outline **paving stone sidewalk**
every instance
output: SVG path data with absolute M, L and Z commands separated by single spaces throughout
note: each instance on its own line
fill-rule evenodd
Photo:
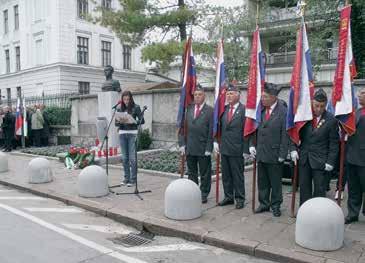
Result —
M 50 160 L 54 173 L 54 181 L 46 184 L 29 184 L 26 170 L 29 162 L 34 157 L 12 152 L 9 156 L 9 172 L 0 173 L 0 183 L 12 186 L 51 198 L 57 199 L 71 205 L 76 205 L 141 229 L 145 228 L 157 234 L 181 237 L 189 240 L 201 242 L 244 253 L 281 262 L 307 262 L 330 263 L 342 262 L 365 263 L 365 218 L 361 215 L 360 222 L 346 226 L 344 246 L 340 250 L 332 252 L 317 252 L 302 248 L 294 243 L 295 219 L 290 217 L 290 203 L 291 195 L 287 193 L 291 187 L 283 186 L 284 198 L 281 218 L 275 218 L 269 213 L 254 215 L 251 210 L 251 199 L 252 171 L 245 172 L 246 196 L 245 208 L 237 211 L 234 206 L 222 207 L 217 207 L 215 203 L 215 183 L 212 184 L 212 191 L 207 204 L 203 204 L 203 216 L 199 219 L 188 221 L 176 221 L 167 219 L 164 215 L 164 191 L 173 178 L 149 173 L 139 173 L 139 190 L 149 190 L 153 192 L 143 194 L 143 202 L 135 195 L 110 195 L 100 198 L 82 198 L 78 196 L 77 185 L 77 176 L 81 170 L 67 170 L 62 163 L 56 160 Z M 120 167 L 113 166 L 113 168 L 109 168 L 109 184 L 114 185 L 119 182 L 122 174 Z M 114 189 L 120 192 L 133 192 L 132 188 L 123 187 Z M 328 196 L 333 196 L 333 192 L 329 192 Z M 220 191 L 222 196 L 223 191 L 221 186 Z M 342 204 L 346 203 L 346 197 Z

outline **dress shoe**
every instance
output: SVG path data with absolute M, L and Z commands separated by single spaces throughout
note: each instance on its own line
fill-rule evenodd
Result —
M 207 203 L 207 197 L 202 197 L 202 202 L 203 204 Z
M 255 211 L 255 213 L 261 213 L 269 211 L 269 207 L 267 207 L 260 205 Z
M 352 217 L 346 216 L 345 219 L 345 224 L 349 224 L 353 222 L 357 222 L 358 221 L 358 217 Z
M 228 198 L 224 198 L 221 202 L 218 203 L 219 206 L 224 206 L 234 204 L 234 201 L 233 200 Z
M 244 202 L 240 202 L 242 201 L 238 202 L 237 202 L 235 206 L 236 209 L 240 209 L 244 208 Z
M 277 209 L 273 209 L 272 213 L 273 211 L 273 216 L 276 217 L 280 217 L 281 216 L 281 212 L 280 209 L 276 208 Z

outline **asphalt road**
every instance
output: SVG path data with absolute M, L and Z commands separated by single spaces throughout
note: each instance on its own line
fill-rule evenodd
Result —
M 203 262 L 216 263 L 220 262 L 231 263 L 269 263 L 274 261 L 264 260 L 206 245 L 187 241 L 182 239 L 157 236 L 136 240 L 150 242 L 144 245 L 132 246 L 123 240 L 128 234 L 139 233 L 137 230 L 88 211 L 76 207 L 68 206 L 61 202 L 36 196 L 28 193 L 0 186 L 0 263 L 107 263 L 125 262 L 130 263 L 193 263 Z

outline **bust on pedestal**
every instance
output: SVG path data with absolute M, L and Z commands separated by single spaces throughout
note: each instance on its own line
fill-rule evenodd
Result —
M 119 81 L 112 78 L 114 70 L 112 66 L 107 65 L 104 69 L 106 79 L 102 86 L 102 92 L 98 94 L 98 117 L 105 117 L 108 123 L 109 123 L 113 115 L 113 111 L 112 107 L 119 102 L 121 89 Z M 109 147 L 119 147 L 119 138 L 117 129 L 112 122 L 108 135 L 109 139 Z M 98 133 L 98 137 L 102 137 L 99 135 Z M 102 139 L 104 138 L 99 138 Z

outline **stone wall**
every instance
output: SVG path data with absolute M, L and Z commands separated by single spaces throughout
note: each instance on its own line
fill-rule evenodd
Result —
M 145 124 L 142 129 L 149 129 L 152 135 L 154 148 L 161 147 L 175 147 L 177 139 L 177 133 L 176 122 L 180 93 L 179 89 L 167 89 L 162 90 L 155 90 L 134 92 L 134 101 L 142 107 L 146 105 L 148 109 L 145 114 Z M 95 125 L 97 113 L 97 95 L 88 95 L 86 96 L 77 96 L 72 99 L 72 107 L 71 134 L 73 143 L 84 143 L 94 141 L 96 137 L 96 127 Z M 209 105 L 213 105 L 214 97 L 214 88 L 207 88 L 206 95 L 206 100 Z M 322 87 L 329 95 L 331 93 L 332 83 L 317 83 L 316 88 Z M 289 86 L 284 86 L 279 96 L 283 100 L 288 101 Z M 355 82 L 355 87 L 365 87 L 365 80 L 359 80 Z M 241 98 L 241 102 L 246 102 L 246 89 L 242 87 Z

